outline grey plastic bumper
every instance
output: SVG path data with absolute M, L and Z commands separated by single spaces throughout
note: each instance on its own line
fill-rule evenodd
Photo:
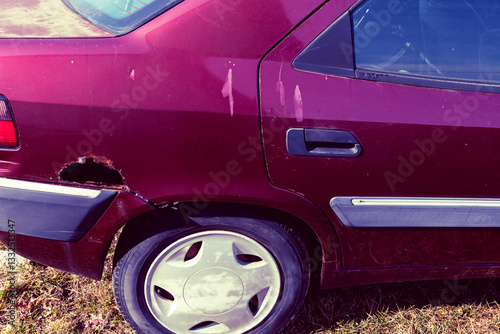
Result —
M 0 231 L 9 232 L 9 220 L 15 222 L 15 234 L 61 241 L 75 241 L 81 238 L 97 221 L 114 199 L 116 192 L 109 190 L 97 190 L 16 180 L 0 178 Z

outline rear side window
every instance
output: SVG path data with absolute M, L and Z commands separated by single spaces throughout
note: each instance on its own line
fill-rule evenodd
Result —
M 483 82 L 500 81 L 500 2 L 492 0 L 411 0 L 402 1 L 367 0 L 353 12 L 352 17 L 356 64 L 357 68 L 419 75 L 450 79 L 459 79 Z
M 64 0 L 69 7 L 76 12 L 95 25 L 107 31 L 116 35 L 121 35 L 131 31 L 172 7 L 183 0 Z
M 458 89 L 500 93 L 500 0 L 367 0 L 348 11 L 338 18 L 300 53 L 294 60 L 294 68 L 304 71 L 370 80 L 439 88 Z

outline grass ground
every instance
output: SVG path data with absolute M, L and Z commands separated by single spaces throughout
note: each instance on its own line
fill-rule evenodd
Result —
M 330 334 L 339 333 L 500 333 L 500 280 L 469 280 L 467 281 L 440 281 L 388 284 L 323 291 L 311 291 L 301 312 L 282 334 L 301 333 Z M 7 269 L 4 265 L 0 270 L 0 334 L 23 333 L 133 333 L 120 315 L 113 298 L 111 280 L 111 256 L 108 256 L 103 279 L 99 281 L 90 280 L 32 263 L 25 264 L 16 275 L 16 321 L 14 326 L 8 325 L 8 292 Z

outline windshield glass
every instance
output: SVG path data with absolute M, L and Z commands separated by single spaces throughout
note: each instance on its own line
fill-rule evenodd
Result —
M 69 7 L 94 24 L 103 29 L 117 35 L 128 33 L 156 16 L 169 9 L 182 0 L 64 0 Z

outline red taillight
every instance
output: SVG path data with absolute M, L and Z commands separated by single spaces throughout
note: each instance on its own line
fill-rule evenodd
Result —
M 12 112 L 7 99 L 3 96 L 0 95 L 0 148 L 14 148 L 18 146 L 18 138 L 16 128 L 12 114 Z

